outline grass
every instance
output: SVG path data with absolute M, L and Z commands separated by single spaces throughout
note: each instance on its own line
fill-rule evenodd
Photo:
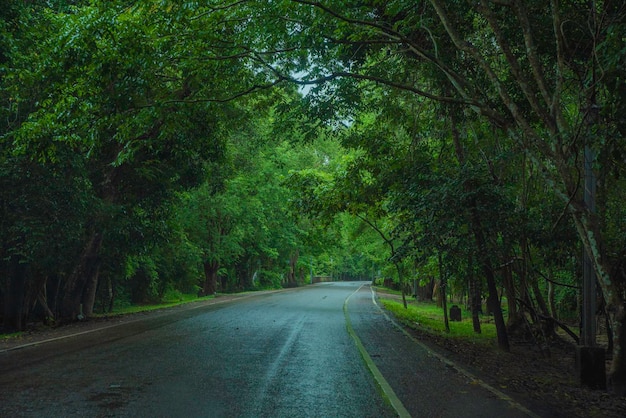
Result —
M 21 332 L 17 332 L 8 334 L 0 334 L 0 340 L 15 338 L 17 338 L 21 337 L 24 333 L 23 331 L 19 331 Z
M 114 307 L 113 311 L 108 313 L 94 313 L 93 317 L 104 317 L 108 316 L 129 314 L 152 311 L 164 308 L 167 308 L 193 302 L 207 300 L 215 298 L 215 296 L 207 296 L 199 298 L 195 295 L 191 294 L 179 294 L 174 297 L 164 297 L 163 302 L 152 304 L 141 304 L 118 307 Z
M 129 314 L 152 311 L 164 308 L 174 307 L 183 304 L 199 301 L 207 300 L 215 298 L 215 296 L 208 296 L 199 298 L 195 295 L 191 294 L 183 294 L 179 293 L 171 297 L 166 296 L 161 303 L 150 304 L 130 305 L 119 307 L 114 307 L 113 312 L 103 313 L 94 313 L 92 316 L 96 318 L 102 318 L 110 316 Z M 18 338 L 24 334 L 24 331 L 7 334 L 0 334 L 0 340 L 15 338 Z
M 373 285 L 374 290 L 379 290 L 384 292 L 384 293 L 396 295 L 400 296 L 403 293 L 399 290 L 396 290 L 385 287 L 378 285 L 374 286 Z M 410 298 L 408 295 L 407 298 Z
M 433 303 L 423 302 L 413 303 L 408 305 L 407 309 L 404 308 L 402 303 L 394 300 L 381 298 L 381 301 L 384 307 L 395 315 L 398 320 L 411 327 L 431 334 L 451 338 L 457 338 L 469 340 L 476 342 L 492 343 L 496 337 L 496 331 L 494 323 L 485 323 L 481 322 L 481 334 L 474 333 L 471 313 L 462 308 L 462 322 L 449 322 L 450 332 L 445 332 L 444 316 L 442 308 Z

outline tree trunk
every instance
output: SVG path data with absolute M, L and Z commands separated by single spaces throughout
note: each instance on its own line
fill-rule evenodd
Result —
M 114 304 L 115 300 L 116 292 L 112 282 L 111 275 L 109 274 L 108 273 L 106 281 L 107 291 L 107 302 L 106 311 L 104 308 L 103 311 L 110 313 L 113 311 Z
M 45 322 L 50 313 L 45 297 L 45 288 L 47 276 L 43 275 L 34 275 L 28 264 L 23 262 L 17 257 L 12 257 L 9 261 L 9 272 L 5 297 L 5 306 L 4 327 L 9 330 L 20 331 L 25 329 L 29 317 L 33 312 L 39 299 L 42 306 L 41 319 Z
M 497 334 L 498 344 L 501 349 L 505 351 L 510 350 L 506 328 L 503 317 L 497 292 L 493 270 L 487 251 L 487 247 L 475 197 L 470 200 L 470 223 L 478 249 L 479 262 L 482 267 L 483 272 L 487 281 L 489 294 L 488 305 L 488 310 L 492 309 L 493 311 Z M 451 130 L 457 160 L 463 166 L 466 162 L 465 150 L 462 143 L 458 124 L 456 118 L 455 108 L 450 112 Z M 464 182 L 464 190 L 467 192 L 472 192 L 470 182 Z M 476 324 L 473 328 L 476 329 Z
M 49 307 L 48 303 L 47 290 L 46 281 L 47 283 L 47 277 L 45 277 L 44 281 L 37 294 L 36 301 L 40 304 L 43 311 L 44 319 L 44 324 L 49 324 L 54 322 L 55 315 Z
M 617 268 L 612 271 L 608 266 L 608 261 L 604 251 L 604 240 L 599 231 L 597 215 L 593 213 L 580 202 L 572 201 L 570 205 L 570 210 L 580 237 L 592 263 L 599 284 L 611 318 L 610 322 L 613 335 L 613 356 L 608 378 L 612 391 L 621 396 L 626 394 L 626 311 L 623 293 L 620 286 L 625 280 Z
M 445 330 L 448 334 L 450 331 L 449 321 L 447 309 L 447 298 L 446 293 L 447 295 L 446 287 L 447 289 L 447 284 L 445 276 L 443 269 L 443 261 L 441 251 L 439 251 L 438 254 L 439 271 L 440 279 L 441 287 L 440 285 L 441 290 L 442 300 L 442 305 L 444 316 L 444 322 Z
M 213 260 L 215 261 L 210 261 L 204 262 L 204 269 L 205 279 L 203 285 L 201 296 L 208 296 L 216 294 L 218 275 L 219 265 L 219 261 Z
M 288 285 L 291 286 L 295 286 L 297 281 L 296 271 L 298 259 L 299 257 L 299 251 L 297 248 L 295 251 L 290 254 L 290 261 L 288 277 Z
M 88 317 L 93 316 L 93 312 L 95 303 L 96 295 L 99 279 L 99 261 L 96 261 L 96 265 L 92 266 L 91 274 L 87 277 L 83 294 L 83 311 L 84 315 Z
M 515 326 L 520 320 L 520 314 L 518 309 L 516 293 L 512 271 L 512 265 L 506 265 L 503 269 L 503 285 L 505 294 L 507 298 L 508 314 L 507 327 L 510 329 L 511 326 Z
M 472 201 L 470 206 L 472 220 L 471 224 L 474 236 L 477 244 L 479 261 L 482 267 L 487 283 L 489 295 L 488 296 L 488 306 L 493 312 L 497 335 L 498 345 L 502 350 L 508 352 L 510 348 L 506 326 L 503 315 L 498 294 L 493 268 L 487 252 L 487 247 L 478 212 L 476 208 L 476 202 Z
M 468 264 L 468 269 L 469 273 L 468 284 L 468 288 L 470 304 L 470 310 L 472 314 L 472 318 L 473 328 L 474 332 L 480 334 L 481 332 L 481 328 L 479 314 L 481 311 L 481 295 L 480 284 L 475 274 L 474 273 L 473 258 L 470 253 Z
M 548 281 L 548 302 L 550 309 L 550 314 L 553 318 L 557 320 L 559 319 L 557 313 L 555 298 L 555 288 L 554 284 L 550 281 Z
M 437 307 L 441 308 L 443 305 L 442 295 L 443 293 L 441 290 L 441 288 L 439 280 L 437 280 L 434 285 L 433 289 L 433 293 L 436 298 L 436 301 Z
M 41 319 L 43 323 L 47 323 L 51 320 L 54 320 L 54 315 L 49 308 L 47 301 L 47 296 L 46 285 L 48 276 L 43 274 L 36 274 L 29 277 L 26 283 L 26 288 L 23 303 L 23 307 L 25 316 L 33 315 L 37 315 L 37 319 Z M 40 306 L 40 310 L 36 309 L 38 302 Z
M 397 262 L 393 264 L 395 265 L 398 276 L 399 285 L 401 292 L 404 310 L 408 308 L 406 297 L 406 292 L 403 272 L 400 263 Z
M 626 345 L 626 333 L 624 329 L 626 320 L 626 311 L 623 304 L 616 308 L 611 323 L 611 327 L 613 331 L 613 358 L 609 372 L 609 383 L 613 392 L 620 396 L 624 396 L 626 393 L 626 356 L 624 352 Z
M 96 281 L 99 269 L 99 253 L 102 242 L 102 234 L 93 231 L 79 258 L 78 263 L 64 285 L 60 309 L 60 320 L 65 321 L 72 321 L 76 320 L 82 311 L 81 306 L 84 302 L 83 298 L 86 285 L 95 278 Z M 93 301 L 91 306 L 93 309 Z
M 10 331 L 20 331 L 24 330 L 26 323 L 26 314 L 24 308 L 24 304 L 26 285 L 26 264 L 20 263 L 17 257 L 13 256 L 8 261 L 8 270 L 6 286 L 4 298 L 3 328 L 5 332 Z
M 53 316 L 47 304 L 45 296 L 45 289 L 47 276 L 43 275 L 33 275 L 27 263 L 23 263 L 18 257 L 13 256 L 8 261 L 8 272 L 4 299 L 3 329 L 13 331 L 21 331 L 25 329 L 29 316 L 33 313 L 38 301 L 41 306 L 41 318 L 45 323 L 48 318 Z
M 532 280 L 532 290 L 536 300 L 539 310 L 544 317 L 549 317 L 551 316 L 549 308 L 544 297 L 540 290 L 538 285 L 537 280 Z M 554 335 L 556 330 L 556 326 L 555 322 L 550 320 L 551 321 L 545 321 L 541 324 L 541 328 L 544 334 L 549 335 Z
M 614 265 L 611 271 L 610 279 L 612 286 L 607 286 L 606 282 L 602 288 L 606 304 L 605 308 L 609 319 L 611 334 L 609 341 L 612 346 L 613 357 L 609 373 L 608 383 L 613 392 L 620 396 L 626 395 L 626 307 L 623 298 L 623 290 L 619 289 L 626 281 L 626 260 L 619 260 Z

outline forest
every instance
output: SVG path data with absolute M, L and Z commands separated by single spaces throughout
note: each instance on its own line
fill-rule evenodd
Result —
M 0 332 L 22 330 L 33 320 L 57 325 L 111 310 L 115 306 L 146 303 L 181 294 L 211 295 L 226 292 L 304 285 L 321 276 L 336 279 L 386 280 L 402 291 L 428 300 L 446 295 L 471 307 L 476 332 L 480 332 L 479 314 L 493 314 L 500 349 L 510 350 L 509 335 L 528 333 L 546 342 L 561 328 L 578 344 L 584 258 L 596 277 L 597 324 L 608 337 L 611 385 L 626 391 L 626 243 L 626 7 L 621 1 L 455 0 L 328 1 L 282 0 L 177 1 L 169 0 L 4 0 L 0 17 Z

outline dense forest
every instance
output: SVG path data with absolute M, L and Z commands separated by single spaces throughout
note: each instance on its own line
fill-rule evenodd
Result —
M 626 103 L 626 6 L 620 1 L 457 0 L 318 1 L 5 0 L 0 10 L 0 311 L 3 332 L 24 329 L 28 321 L 67 322 L 110 310 L 114 305 L 150 302 L 178 293 L 209 295 L 220 292 L 299 285 L 319 276 L 353 279 L 388 278 L 406 293 L 416 281 L 420 298 L 447 295 L 472 307 L 476 333 L 480 331 L 479 313 L 493 314 L 500 348 L 508 351 L 510 334 L 528 333 L 545 342 L 562 326 L 577 340 L 580 313 L 583 257 L 597 276 L 597 316 L 609 339 L 611 361 L 610 380 L 615 388 L 626 388 Z

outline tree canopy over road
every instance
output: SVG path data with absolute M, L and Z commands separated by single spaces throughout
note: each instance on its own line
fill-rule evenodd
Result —
M 61 0 L 6 1 L 0 12 L 0 302 L 3 331 L 22 330 L 30 319 L 63 322 L 111 309 L 114 304 L 142 303 L 178 293 L 201 293 L 293 285 L 308 281 L 311 275 L 352 278 L 392 277 L 401 287 L 416 278 L 426 298 L 432 298 L 433 285 L 456 298 L 467 297 L 480 333 L 479 312 L 485 297 L 498 329 L 498 345 L 508 351 L 512 332 L 548 341 L 558 325 L 579 320 L 582 253 L 587 253 L 599 283 L 600 314 L 605 318 L 612 356 L 610 379 L 615 391 L 626 392 L 626 182 L 626 29 L 626 5 L 614 0 L 579 2 L 503 0 L 277 1 Z M 583 198 L 585 149 L 591 157 L 597 197 L 594 208 Z

